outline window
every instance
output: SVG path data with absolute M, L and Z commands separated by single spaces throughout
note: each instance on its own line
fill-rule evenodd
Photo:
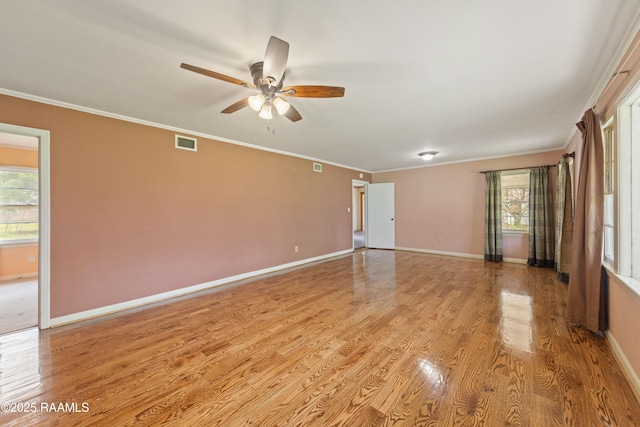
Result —
M 38 174 L 36 169 L 0 167 L 0 243 L 10 243 L 38 239 L 38 203 L 39 199 L 38 186 Z
M 501 177 L 502 197 L 502 225 L 503 231 L 528 232 L 529 226 L 529 170 L 517 170 L 512 171 L 503 172 Z
M 604 214 L 603 235 L 604 257 L 606 261 L 613 265 L 615 260 L 615 199 L 614 194 L 615 184 L 615 136 L 613 124 L 613 120 L 609 120 L 603 129 L 604 161 Z
M 617 265 L 613 267 L 618 274 L 630 278 L 627 282 L 640 295 L 640 206 L 638 202 L 640 198 L 640 149 L 640 92 L 640 85 L 637 85 L 620 105 L 617 111 L 616 120 L 617 124 L 615 137 L 612 141 L 615 163 L 613 187 L 617 209 L 614 219 L 615 226 L 614 231 L 616 239 L 613 249 Z

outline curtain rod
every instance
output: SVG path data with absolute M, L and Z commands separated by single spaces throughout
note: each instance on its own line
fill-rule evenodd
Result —
M 517 170 L 529 169 L 536 168 L 550 167 L 554 167 L 558 166 L 555 163 L 551 165 L 533 166 L 525 167 L 511 168 L 507 169 L 493 170 L 481 171 L 478 173 L 487 174 L 485 173 L 495 172 L 499 172 Z
M 564 153 L 563 156 L 565 158 L 569 157 L 574 158 L 575 158 L 575 150 L 574 152 L 568 153 Z

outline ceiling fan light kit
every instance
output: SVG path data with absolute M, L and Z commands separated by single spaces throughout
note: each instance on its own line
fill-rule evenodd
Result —
M 250 96 L 248 97 L 248 101 L 250 108 L 257 112 L 259 112 L 261 109 L 265 101 L 265 97 L 261 94 L 257 94 L 257 95 Z
M 290 108 L 290 104 L 285 100 L 281 98 L 277 97 L 273 100 L 273 105 L 277 110 L 280 115 L 284 115 L 289 109 Z
M 248 103 L 251 109 L 257 112 L 260 112 L 259 116 L 262 118 L 272 119 L 272 107 L 275 107 L 279 115 L 283 115 L 290 109 L 290 104 L 284 99 L 277 97 L 271 99 L 267 98 L 262 94 L 259 94 L 248 97 Z
M 259 117 L 267 120 L 271 120 L 273 118 L 272 109 L 271 105 L 265 104 L 261 107 L 259 114 Z
M 344 88 L 331 86 L 304 85 L 283 87 L 285 76 L 285 70 L 288 58 L 289 44 L 282 40 L 272 36 L 268 43 L 263 62 L 254 63 L 250 68 L 253 84 L 215 72 L 188 64 L 182 63 L 181 68 L 220 80 L 239 85 L 249 89 L 260 90 L 258 94 L 247 97 L 222 110 L 222 113 L 230 114 L 247 106 L 258 113 L 259 118 L 272 120 L 274 106 L 279 115 L 283 115 L 293 122 L 301 120 L 302 116 L 290 103 L 278 95 L 313 98 L 328 98 L 344 96 Z

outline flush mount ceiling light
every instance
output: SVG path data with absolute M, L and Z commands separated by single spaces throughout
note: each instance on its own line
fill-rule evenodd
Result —
M 428 161 L 432 159 L 437 153 L 438 152 L 432 151 L 428 152 L 424 152 L 419 154 L 419 155 L 423 160 Z

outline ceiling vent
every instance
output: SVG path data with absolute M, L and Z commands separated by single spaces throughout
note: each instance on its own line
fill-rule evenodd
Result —
M 175 147 L 179 149 L 187 150 L 192 151 L 197 151 L 197 139 L 189 137 L 179 135 L 175 135 Z

